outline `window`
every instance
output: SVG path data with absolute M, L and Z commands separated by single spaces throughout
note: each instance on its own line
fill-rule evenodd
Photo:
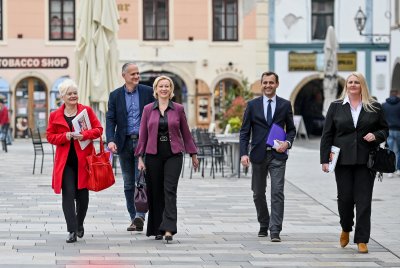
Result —
M 324 40 L 326 35 L 327 28 L 330 26 L 334 26 L 334 20 L 333 22 L 334 14 L 334 0 L 313 0 L 312 3 L 312 40 Z
M 238 0 L 213 0 L 213 41 L 238 41 Z
M 75 40 L 75 0 L 49 0 L 49 39 L 54 41 L 61 40 L 59 41 L 71 40 Z
M 169 40 L 169 5 L 168 0 L 143 0 L 143 40 Z
M 0 40 L 3 40 L 3 13 L 2 2 L 4 1 L 0 0 Z

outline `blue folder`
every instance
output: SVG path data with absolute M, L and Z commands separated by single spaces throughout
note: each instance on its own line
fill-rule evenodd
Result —
M 274 143 L 274 140 L 285 141 L 286 141 L 286 134 L 283 128 L 275 123 L 273 123 L 271 127 L 270 131 L 268 135 L 266 143 L 270 146 L 273 147 Z

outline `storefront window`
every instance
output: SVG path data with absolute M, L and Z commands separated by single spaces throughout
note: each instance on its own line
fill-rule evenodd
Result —
M 14 135 L 19 138 L 25 138 L 29 136 L 28 128 L 36 129 L 37 127 L 41 134 L 45 133 L 47 125 L 47 91 L 44 83 L 40 80 L 36 78 L 28 78 L 23 80 L 17 85 L 15 93 L 16 94 L 15 99 L 15 126 L 16 130 Z

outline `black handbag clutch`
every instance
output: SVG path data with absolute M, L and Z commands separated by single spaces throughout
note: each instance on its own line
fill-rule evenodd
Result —
M 367 167 L 374 171 L 381 173 L 392 173 L 396 171 L 396 158 L 395 153 L 386 147 L 384 148 L 378 147 L 375 149 L 369 152 L 369 158 L 367 163 Z

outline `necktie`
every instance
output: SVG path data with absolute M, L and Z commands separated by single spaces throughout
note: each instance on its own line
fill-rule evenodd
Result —
M 272 100 L 270 99 L 268 100 L 267 113 L 267 124 L 270 125 L 272 124 L 272 111 L 271 104 Z

